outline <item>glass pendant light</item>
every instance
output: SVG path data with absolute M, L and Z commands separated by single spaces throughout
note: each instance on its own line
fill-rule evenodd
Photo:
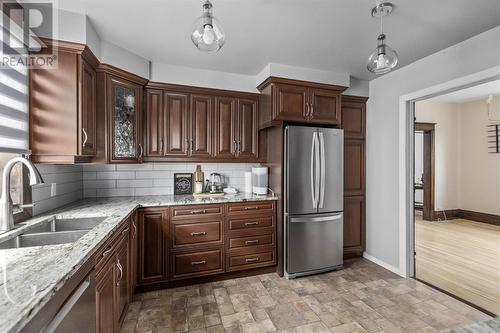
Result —
M 225 34 L 219 21 L 212 15 L 212 3 L 208 0 L 206 0 L 203 5 L 203 14 L 195 21 L 191 38 L 196 47 L 201 51 L 206 51 L 210 52 L 217 51 L 224 45 L 225 39 Z
M 376 6 L 372 10 L 371 16 L 380 18 L 380 28 L 381 32 L 378 38 L 378 44 L 377 46 L 368 59 L 367 69 L 371 72 L 379 75 L 387 73 L 397 66 L 398 60 L 398 55 L 394 50 L 385 43 L 386 36 L 383 32 L 382 18 L 391 13 L 394 7 L 392 3 L 378 1 Z

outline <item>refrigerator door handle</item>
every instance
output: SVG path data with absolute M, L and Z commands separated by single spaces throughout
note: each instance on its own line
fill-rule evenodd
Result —
M 321 132 L 319 132 L 319 136 L 320 158 L 321 162 L 320 169 L 320 186 L 321 188 L 319 196 L 319 208 L 323 208 L 324 201 L 325 187 L 325 168 L 326 170 L 325 153 L 324 134 Z
M 316 142 L 315 147 L 315 192 L 316 204 L 315 208 L 317 209 L 319 204 L 320 190 L 320 142 L 317 133 L 315 137 Z
M 317 133 L 313 132 L 311 147 L 311 165 L 310 169 L 311 185 L 311 194 L 312 198 L 313 208 L 317 208 L 316 192 L 315 169 L 316 153 L 316 149 Z

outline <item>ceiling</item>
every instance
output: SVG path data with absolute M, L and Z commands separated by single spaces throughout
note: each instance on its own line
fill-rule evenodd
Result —
M 431 98 L 431 100 L 445 102 L 459 103 L 478 100 L 483 98 L 487 98 L 491 95 L 495 96 L 500 94 L 500 80 L 496 80 L 481 84 L 442 95 Z
M 359 79 L 371 79 L 375 77 L 366 70 L 366 60 L 375 47 L 379 28 L 378 21 L 370 16 L 370 11 L 376 0 L 301 0 L 213 0 L 214 14 L 220 21 L 227 35 L 226 44 L 218 53 L 209 54 L 198 51 L 189 39 L 193 22 L 201 13 L 202 0 L 59 0 L 59 8 L 87 14 L 102 39 L 113 43 L 153 61 L 191 67 L 252 75 L 256 75 L 269 62 L 303 67 L 349 73 Z M 401 67 L 494 27 L 500 25 L 500 0 L 422 0 L 416 1 L 394 0 L 395 10 L 384 22 L 387 43 L 399 53 Z

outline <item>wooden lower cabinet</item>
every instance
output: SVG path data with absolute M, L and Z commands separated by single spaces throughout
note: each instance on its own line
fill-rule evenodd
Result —
M 365 196 L 346 196 L 344 199 L 344 257 L 357 257 L 362 256 L 365 246 Z
M 130 257 L 129 230 L 125 230 L 125 235 L 118 246 L 116 254 L 117 282 L 116 280 L 116 305 L 117 305 L 115 322 L 121 323 L 126 315 L 127 307 L 131 299 L 130 290 Z
M 103 268 L 97 277 L 96 292 L 96 331 L 99 333 L 112 333 L 116 331 L 115 324 L 115 283 L 115 264 L 114 260 L 109 260 L 107 264 Z

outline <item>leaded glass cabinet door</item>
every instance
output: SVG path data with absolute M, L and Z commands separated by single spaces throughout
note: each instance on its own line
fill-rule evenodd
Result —
M 141 140 L 141 105 L 142 87 L 125 80 L 114 77 L 110 77 L 108 83 L 110 102 L 111 121 L 109 125 L 111 133 L 110 143 L 111 157 L 111 162 L 142 162 L 143 148 Z

